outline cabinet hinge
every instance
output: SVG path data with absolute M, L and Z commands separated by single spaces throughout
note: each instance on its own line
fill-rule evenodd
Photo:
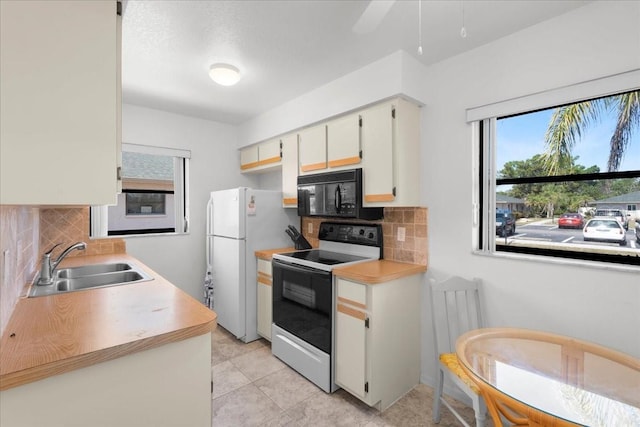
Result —
M 362 159 L 362 150 L 360 150 L 359 153 L 359 158 Z
M 365 393 L 368 393 L 369 389 L 369 385 L 368 382 L 365 382 L 364 389 Z
M 122 3 L 121 1 L 117 1 L 117 14 L 118 16 L 122 16 Z
M 395 118 L 396 116 L 396 112 L 395 108 L 392 108 L 392 118 Z
M 283 156 L 282 152 L 283 150 L 283 144 L 281 140 L 279 145 L 280 149 L 280 156 L 281 160 Z
M 359 127 L 362 127 L 362 117 L 359 117 Z
M 213 380 L 211 383 L 211 393 L 213 393 Z
M 396 187 L 393 187 L 392 193 L 395 198 L 396 195 Z
M 118 165 L 116 175 L 117 176 L 117 180 L 120 181 L 122 180 L 122 167 Z
M 370 327 L 369 324 L 369 318 L 365 318 L 365 328 L 369 328 Z

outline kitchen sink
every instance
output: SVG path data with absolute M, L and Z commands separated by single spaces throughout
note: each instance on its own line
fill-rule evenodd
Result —
M 57 271 L 56 278 L 75 278 L 106 273 L 127 271 L 132 269 L 132 265 L 125 263 L 113 263 L 111 264 L 101 264 L 89 265 L 78 267 L 61 269 Z
M 90 265 L 60 269 L 55 271 L 53 283 L 49 285 L 37 285 L 37 277 L 29 292 L 28 297 L 36 297 L 103 287 L 122 285 L 152 280 L 150 276 L 133 264 L 127 263 L 112 263 L 108 264 L 100 264 Z

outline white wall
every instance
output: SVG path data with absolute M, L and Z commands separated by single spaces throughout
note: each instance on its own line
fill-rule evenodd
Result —
M 594 3 L 428 68 L 423 67 L 405 53 L 397 53 L 343 77 L 243 124 L 239 136 L 239 145 L 243 146 L 388 96 L 396 89 L 426 103 L 422 111 L 421 152 L 422 201 L 429 209 L 429 274 L 441 278 L 455 274 L 467 277 L 479 277 L 483 280 L 482 301 L 487 326 L 509 326 L 545 330 L 593 341 L 640 357 L 640 273 L 609 269 L 595 264 L 591 266 L 564 264 L 473 255 L 472 250 L 473 229 L 471 204 L 473 187 L 472 129 L 465 121 L 465 109 L 634 69 L 640 68 L 640 2 L 607 2 Z M 422 308 L 422 381 L 433 385 L 435 372 L 427 284 L 425 277 Z M 381 86 L 380 76 L 392 76 Z M 317 104 L 320 99 L 328 104 Z
M 256 177 L 240 175 L 239 154 L 237 150 L 237 128 L 233 126 L 131 105 L 124 104 L 122 113 L 123 123 L 123 142 L 129 143 L 191 150 L 190 171 L 190 205 L 191 232 L 185 235 L 126 237 L 127 253 L 138 258 L 167 279 L 197 299 L 202 301 L 202 287 L 205 270 L 205 213 L 209 192 L 239 186 L 257 186 Z
M 424 68 L 419 62 L 405 52 L 398 51 L 362 68 L 335 80 L 245 122 L 239 129 L 239 147 L 249 145 L 326 119 L 401 93 L 420 102 L 421 85 L 416 78 Z
M 455 274 L 467 277 L 479 277 L 483 280 L 482 299 L 487 326 L 509 326 L 545 330 L 589 340 L 640 357 L 640 273 L 609 270 L 601 266 L 590 267 L 472 255 L 472 165 L 473 159 L 471 126 L 465 124 L 465 109 L 633 69 L 640 68 L 640 2 L 603 2 L 592 4 L 431 67 L 425 80 L 428 101 L 422 116 L 422 165 L 423 199 L 429 207 L 429 274 L 444 277 Z M 428 313 L 424 313 L 425 337 L 423 344 L 423 380 L 431 384 L 435 375 L 430 347 L 432 338 Z

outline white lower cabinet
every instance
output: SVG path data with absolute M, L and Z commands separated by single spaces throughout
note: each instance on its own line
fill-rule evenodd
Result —
M 376 284 L 366 284 L 336 277 L 335 360 L 336 384 L 366 403 L 382 411 L 388 407 L 419 383 L 420 377 L 420 274 Z
M 257 276 L 257 333 L 271 342 L 272 307 L 272 267 L 270 262 L 262 259 L 258 259 Z
M 1 408 L 0 426 L 86 426 L 99 427 L 122 426 L 150 427 L 191 426 L 211 426 L 211 334 L 205 334 L 142 351 L 5 390 L 0 393 Z

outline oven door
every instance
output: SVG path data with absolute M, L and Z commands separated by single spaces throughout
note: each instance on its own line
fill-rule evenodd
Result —
M 326 353 L 331 355 L 332 311 L 332 274 L 329 272 L 276 260 L 273 260 L 273 323 L 286 331 Z

